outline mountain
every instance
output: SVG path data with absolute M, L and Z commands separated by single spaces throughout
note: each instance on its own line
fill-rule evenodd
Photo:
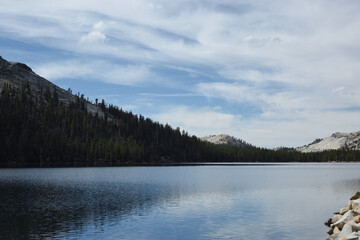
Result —
M 9 62 L 4 59 L 0 55 L 0 90 L 3 88 L 4 84 L 9 84 L 15 87 L 19 87 L 23 85 L 27 80 L 30 85 L 33 91 L 39 94 L 41 90 L 45 91 L 46 87 L 53 91 L 55 88 L 59 96 L 59 100 L 66 102 L 70 102 L 75 100 L 75 97 L 69 92 L 63 89 L 58 87 L 54 84 L 42 77 L 33 72 L 32 69 L 25 64 L 16 62 Z
M 5 83 L 14 87 L 19 88 L 23 85 L 28 83 L 34 93 L 38 95 L 42 92 L 45 92 L 47 88 L 52 92 L 55 90 L 57 93 L 60 101 L 64 102 L 67 106 L 71 102 L 75 102 L 75 96 L 69 91 L 67 91 L 59 87 L 42 77 L 33 72 L 31 68 L 25 64 L 17 62 L 9 62 L 4 59 L 0 55 L 0 93 Z M 98 106 L 94 105 L 89 102 L 85 102 L 86 107 L 88 112 L 92 113 L 93 115 L 97 114 L 103 117 L 104 115 Z
M 272 149 L 275 151 L 290 152 L 292 152 L 296 150 L 295 148 L 289 147 L 277 147 Z
M 213 136 L 201 140 L 195 136 L 189 136 L 187 132 L 154 121 L 141 115 L 135 115 L 103 101 L 92 103 L 80 93 L 73 95 L 70 90 L 66 91 L 33 72 L 31 68 L 22 63 L 8 62 L 0 57 L 0 167 L 96 166 L 149 165 L 169 164 L 189 162 L 269 162 L 360 161 L 360 151 L 342 150 L 327 152 L 309 153 L 277 151 L 253 147 L 249 144 L 243 141 L 227 135 Z M 347 142 L 347 147 L 354 146 Z
M 249 150 L 232 146 L 217 145 L 202 141 L 195 136 L 190 136 L 178 128 L 174 129 L 167 124 L 163 125 L 141 115 L 134 115 L 104 101 L 92 103 L 79 93 L 74 95 L 69 91 L 64 90 L 32 71 L 30 67 L 22 63 L 14 62 L 9 62 L 0 57 L 0 166 L 24 167 L 29 166 L 100 166 L 156 164 L 182 162 L 202 162 L 267 161 L 292 161 L 287 156 L 270 154 L 271 152 L 260 149 Z
M 348 133 L 342 133 L 338 132 L 333 134 L 329 137 L 327 137 L 323 139 L 317 139 L 313 142 L 307 145 L 300 147 L 296 148 L 296 150 L 304 153 L 313 152 L 319 152 L 327 150 L 338 150 L 342 149 L 347 150 L 360 150 L 360 131 L 356 132 Z
M 79 93 L 75 95 L 59 87 L 33 72 L 31 68 L 23 63 L 9 62 L 0 57 L 0 166 L 91 166 L 134 165 L 149 162 L 155 163 L 159 162 L 194 161 L 206 156 L 205 146 L 194 136 L 190 136 L 186 133 L 151 120 L 140 115 L 134 115 L 104 101 L 92 103 Z
M 235 138 L 235 137 L 224 134 L 219 134 L 221 135 L 212 135 L 205 137 L 201 138 L 201 140 L 207 142 L 212 143 L 218 145 L 227 145 L 239 147 L 244 148 L 248 148 L 253 147 L 252 145 L 240 139 Z

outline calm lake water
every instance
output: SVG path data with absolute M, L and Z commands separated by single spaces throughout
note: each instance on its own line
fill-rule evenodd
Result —
M 353 192 L 360 189 L 360 164 L 289 164 L 287 165 L 231 166 L 140 167 L 82 168 L 22 169 L 0 169 L 0 239 L 190 239 L 318 239 L 325 239 L 327 228 L 322 224 L 326 219 L 332 216 L 334 211 L 344 206 Z

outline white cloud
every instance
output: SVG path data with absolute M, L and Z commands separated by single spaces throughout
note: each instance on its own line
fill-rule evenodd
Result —
M 75 78 L 88 76 L 92 74 L 93 73 L 93 69 L 88 66 L 83 64 L 79 64 L 79 62 L 69 61 L 65 61 L 67 62 L 60 62 L 43 64 L 43 65 L 36 66 L 33 68 L 36 73 L 41 76 L 52 81 L 63 78 Z
M 243 38 L 243 41 L 249 44 L 250 46 L 255 47 L 261 47 L 265 45 L 265 44 L 281 42 L 281 38 L 279 37 L 269 37 L 271 36 L 261 37 L 247 36 Z
M 63 78 L 70 78 L 74 79 L 78 78 L 91 80 L 94 81 L 100 81 L 120 85 L 134 86 L 156 78 L 147 65 L 129 65 L 131 64 L 124 65 L 114 64 L 110 62 L 100 61 L 71 61 L 49 63 L 37 66 L 33 69 L 40 75 L 50 80 L 55 80 Z
M 153 9 L 161 9 L 162 7 L 162 5 L 160 4 L 158 4 L 151 2 L 147 4 L 149 5 L 148 6 Z
M 104 23 L 103 21 L 99 21 L 93 25 L 93 30 L 88 33 L 82 36 L 79 42 L 83 44 L 84 43 L 95 43 L 104 42 L 106 39 L 106 37 L 104 33 L 103 32 L 105 28 Z
M 106 36 L 102 33 L 98 31 L 93 31 L 81 37 L 80 42 L 81 43 L 91 43 L 104 42 L 106 40 Z
M 359 115 L 354 111 L 342 112 L 332 111 L 359 107 L 360 97 L 360 57 L 359 44 L 360 2 L 351 0 L 345 4 L 335 0 L 305 1 L 259 1 L 243 0 L 240 4 L 231 0 L 217 1 L 193 1 L 189 0 L 169 1 L 122 0 L 105 2 L 77 0 L 64 0 L 55 2 L 35 0 L 27 2 L 15 0 L 1 4 L 0 13 L 6 21 L 0 21 L 0 30 L 3 37 L 51 49 L 73 56 L 73 60 L 50 63 L 41 62 L 34 69 L 49 79 L 58 79 L 66 77 L 92 78 L 103 82 L 128 85 L 153 82 L 159 78 L 152 70 L 166 74 L 168 69 L 183 71 L 193 76 L 173 86 L 185 86 L 190 95 L 194 93 L 214 100 L 209 103 L 208 109 L 221 105 L 218 100 L 224 100 L 234 106 L 252 104 L 263 111 L 254 117 L 252 123 L 244 124 L 245 111 L 241 124 L 236 120 L 237 113 L 222 105 L 220 110 L 209 110 L 196 102 L 190 107 L 176 109 L 186 115 L 178 115 L 178 122 L 195 130 L 196 124 L 186 119 L 188 113 L 195 109 L 213 119 L 225 117 L 222 121 L 225 125 L 209 124 L 214 126 L 208 130 L 236 132 L 235 128 L 225 127 L 231 123 L 244 131 L 244 126 L 248 126 L 249 139 L 261 138 L 257 132 L 274 134 L 278 139 L 270 136 L 271 142 L 257 141 L 265 145 L 278 143 L 281 139 L 286 143 L 298 143 L 293 136 L 306 139 L 318 134 L 326 135 L 333 130 L 358 130 Z M 172 115 L 160 115 L 163 122 L 167 122 L 166 118 Z M 168 75 L 169 80 L 177 77 L 173 73 Z M 156 92 L 154 86 L 146 92 Z
M 127 65 L 125 66 L 114 66 L 114 69 L 113 69 L 106 73 L 104 73 L 104 81 L 110 83 L 126 85 L 135 85 L 150 79 L 150 81 L 153 75 L 148 67 L 144 65 Z
M 240 66 L 236 67 L 237 66 L 230 66 L 220 70 L 218 73 L 220 75 L 227 79 L 232 80 L 242 80 L 254 82 L 259 82 L 268 80 L 271 76 L 271 74 L 254 69 L 249 68 L 245 69 L 241 69 L 245 67 Z
M 168 108 L 162 112 L 152 115 L 154 120 L 169 124 L 173 127 L 179 127 L 187 131 L 191 134 L 199 136 L 203 136 L 211 134 L 219 134 L 230 129 L 228 128 L 231 126 L 241 118 L 241 116 L 236 116 L 231 114 L 223 113 L 213 110 L 205 108 L 192 108 L 185 106 L 174 106 Z
M 197 90 L 196 88 L 197 93 L 210 98 L 215 98 L 226 99 L 227 101 L 234 102 L 243 102 L 253 97 L 251 93 L 249 93 L 250 87 L 239 84 L 233 83 L 216 82 L 212 83 L 199 83 L 197 86 Z

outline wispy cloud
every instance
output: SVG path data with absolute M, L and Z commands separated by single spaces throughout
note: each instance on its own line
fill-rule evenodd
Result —
M 242 116 L 241 124 L 230 124 L 228 128 L 215 124 L 213 128 L 216 132 L 227 129 L 241 136 L 245 132 L 244 125 L 257 137 L 257 132 L 282 132 L 285 128 L 289 133 L 273 134 L 281 140 L 271 142 L 291 142 L 292 135 L 308 135 L 305 143 L 322 134 L 340 130 L 358 130 L 360 119 L 356 110 L 360 99 L 360 65 L 359 41 L 360 1 L 352 0 L 345 3 L 333 0 L 306 1 L 241 1 L 225 0 L 220 2 L 215 0 L 203 1 L 182 0 L 176 1 L 154 0 L 110 1 L 104 2 L 79 0 L 65 0 L 53 2 L 40 0 L 24 1 L 15 0 L 1 4 L 0 14 L 6 21 L 0 21 L 0 33 L 3 38 L 16 40 L 36 47 L 32 52 L 44 47 L 43 60 L 39 57 L 32 66 L 39 74 L 54 80 L 71 77 L 128 86 L 141 87 L 136 94 L 147 92 L 147 98 L 172 97 L 180 91 L 183 95 L 176 95 L 179 102 L 172 102 L 178 111 L 187 114 L 195 108 L 210 119 L 217 119 L 213 116 Z M 138 111 L 145 110 L 166 123 L 167 115 L 161 115 L 158 111 L 169 103 L 157 101 L 152 107 L 138 107 Z M 260 108 L 256 115 L 252 114 L 253 124 L 244 124 L 251 107 Z M 21 55 L 9 44 L 2 46 L 7 54 Z M 191 123 L 186 124 L 186 115 L 178 114 L 179 124 L 193 128 Z M 345 109 L 346 121 L 340 120 L 339 112 L 330 109 Z M 219 110 L 208 113 L 207 109 L 212 109 L 216 106 L 222 106 Z M 195 94 L 198 100 L 189 105 Z M 324 119 L 328 124 L 319 124 L 320 119 Z M 254 144 L 262 141 L 254 137 Z M 304 131 L 305 125 L 313 131 Z M 240 125 L 244 131 L 237 131 Z M 233 121 L 222 119 L 228 123 Z
M 156 78 L 149 67 L 145 65 L 116 64 L 104 61 L 89 61 L 85 60 L 81 61 L 71 61 L 56 62 L 48 64 L 39 65 L 34 68 L 38 74 L 54 81 L 61 79 L 70 78 L 87 79 L 91 81 L 98 81 L 120 85 L 127 85 L 134 86 L 147 81 L 150 79 Z
M 93 25 L 93 26 L 92 30 L 88 33 L 82 36 L 80 40 L 80 43 L 93 43 L 104 42 L 106 39 L 106 37 L 104 33 L 103 34 L 104 27 L 104 23 L 101 21 L 100 21 Z
M 228 128 L 241 118 L 240 114 L 236 116 L 231 114 L 222 113 L 212 109 L 204 108 L 193 108 L 185 106 L 172 106 L 160 113 L 154 114 L 152 117 L 159 120 L 164 123 L 168 123 L 174 127 L 178 126 L 185 130 L 190 132 L 190 134 L 195 134 L 199 136 L 202 136 L 210 134 L 219 134 L 230 129 Z

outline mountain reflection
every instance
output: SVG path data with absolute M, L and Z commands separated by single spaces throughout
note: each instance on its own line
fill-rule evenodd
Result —
M 75 231 L 79 234 L 86 230 L 87 226 L 92 225 L 100 229 L 103 225 L 115 224 L 126 216 L 135 215 L 146 215 L 153 205 L 166 201 L 174 196 L 170 190 L 164 186 L 157 186 L 149 184 L 117 183 L 119 182 L 109 183 L 104 182 L 87 184 L 81 183 L 61 184 L 54 182 L 47 182 L 43 183 L 35 181 L 8 181 L 0 183 L 0 220 L 1 224 L 0 239 L 5 239 L 10 236 L 16 239 L 25 239 L 53 237 L 61 233 Z
M 322 224 L 335 210 L 342 207 L 354 191 L 359 190 L 360 182 L 359 174 L 360 164 L 292 164 L 275 166 L 204 166 L 170 167 L 76 168 L 32 169 L 0 169 L 0 239 L 190 239 L 325 239 L 327 229 Z

